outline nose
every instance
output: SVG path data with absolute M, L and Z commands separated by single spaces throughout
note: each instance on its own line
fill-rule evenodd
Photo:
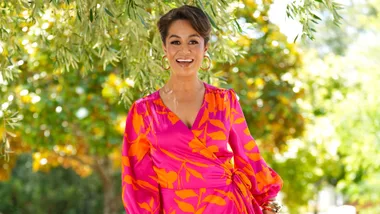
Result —
M 185 45 L 182 45 L 181 50 L 184 54 L 187 54 L 191 52 L 189 46 L 187 44 L 183 44 Z

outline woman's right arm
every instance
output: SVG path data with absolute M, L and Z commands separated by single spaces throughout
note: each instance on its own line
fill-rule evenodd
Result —
M 138 104 L 135 102 L 131 107 L 126 120 L 126 123 L 122 149 L 122 197 L 124 206 L 127 214 L 138 214 L 149 213 L 156 214 L 160 213 L 160 200 L 156 173 L 153 169 L 153 163 L 149 152 L 151 144 L 148 139 L 150 129 L 146 127 L 144 119 L 144 111 L 142 107 L 138 108 L 142 103 Z

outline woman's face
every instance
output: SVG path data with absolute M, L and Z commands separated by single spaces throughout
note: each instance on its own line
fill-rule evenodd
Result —
M 168 59 L 172 72 L 177 76 L 188 76 L 197 75 L 197 72 L 202 64 L 203 58 L 209 46 L 205 46 L 204 38 L 200 36 L 198 32 L 194 30 L 189 21 L 185 20 L 177 20 L 172 23 L 168 30 L 168 35 L 166 39 L 166 45 L 163 44 L 163 48 Z

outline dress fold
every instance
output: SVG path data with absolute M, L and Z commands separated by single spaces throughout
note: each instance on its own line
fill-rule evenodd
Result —
M 209 213 L 228 214 L 262 214 L 260 205 L 271 197 L 275 197 L 282 187 L 282 181 L 275 171 L 270 168 L 261 157 L 259 150 L 254 139 L 250 134 L 241 108 L 235 92 L 231 89 L 223 89 L 204 83 L 205 89 L 204 99 L 195 121 L 191 128 L 187 127 L 162 101 L 158 91 L 136 101 L 132 106 L 127 116 L 122 155 L 123 160 L 122 169 L 122 195 L 126 213 L 134 214 L 143 213 L 190 213 L 205 214 Z

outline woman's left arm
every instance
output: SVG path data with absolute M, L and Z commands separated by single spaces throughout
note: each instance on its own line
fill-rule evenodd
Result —
M 235 167 L 240 169 L 245 172 L 245 173 L 251 182 L 251 192 L 260 207 L 262 206 L 272 199 L 275 198 L 282 187 L 283 182 L 279 175 L 274 170 L 269 167 L 260 154 L 259 149 L 254 139 L 251 135 L 249 130 L 241 107 L 234 90 L 230 88 L 229 93 L 231 114 L 230 115 L 230 121 L 231 127 L 229 135 L 229 142 L 234 154 L 234 161 Z M 267 214 L 271 213 L 270 211 L 266 211 Z

